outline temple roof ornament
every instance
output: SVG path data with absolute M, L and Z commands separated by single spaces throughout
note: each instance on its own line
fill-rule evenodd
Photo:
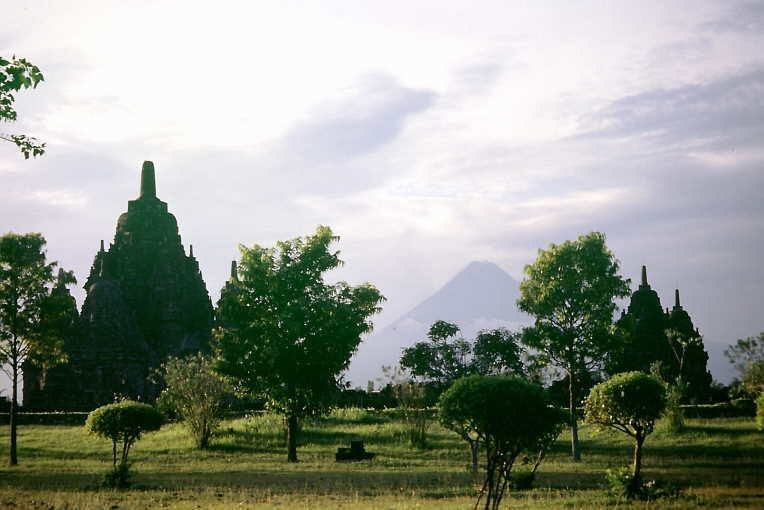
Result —
M 141 174 L 140 198 L 156 198 L 156 190 L 155 171 L 153 162 L 149 161 L 144 161 Z

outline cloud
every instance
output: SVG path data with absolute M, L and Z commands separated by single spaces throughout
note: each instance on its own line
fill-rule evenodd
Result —
M 433 91 L 412 89 L 402 85 L 393 78 L 386 75 L 367 75 L 361 79 L 356 88 L 339 100 L 323 105 L 289 130 L 281 141 L 283 151 L 305 163 L 333 164 L 350 160 L 374 152 L 394 140 L 401 132 L 407 118 L 432 106 L 436 96 Z
M 764 31 L 764 5 L 760 1 L 752 0 L 743 0 L 745 1 L 729 2 L 725 3 L 725 12 L 715 19 L 702 24 L 702 28 L 719 33 L 751 33 L 759 35 Z
M 592 114 L 581 119 L 584 137 L 631 138 L 638 137 L 663 144 L 672 143 L 699 144 L 721 146 L 719 142 L 747 144 L 761 139 L 760 135 L 764 133 L 764 66 L 717 80 L 670 89 L 657 89 L 622 98 Z

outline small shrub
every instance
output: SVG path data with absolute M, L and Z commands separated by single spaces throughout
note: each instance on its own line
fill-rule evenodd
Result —
M 166 386 L 158 401 L 158 405 L 182 421 L 194 439 L 196 446 L 202 449 L 207 448 L 214 432 L 219 425 L 223 414 L 226 395 L 230 390 L 226 382 L 212 370 L 212 359 L 200 353 L 183 358 L 170 358 L 161 365 L 160 374 Z
M 619 468 L 611 469 L 606 470 L 605 476 L 608 486 L 608 492 L 613 496 L 619 498 L 630 499 L 635 496 L 633 490 L 634 484 L 631 470 L 627 467 L 623 467 Z
M 764 430 L 764 392 L 756 399 L 756 408 L 757 406 L 756 419 L 757 425 L 759 430 L 762 431 Z
M 676 486 L 672 484 L 655 480 L 644 481 L 640 479 L 635 479 L 632 474 L 630 469 L 626 467 L 606 470 L 606 478 L 608 485 L 608 491 L 611 495 L 620 499 L 637 499 L 645 501 L 650 501 L 665 498 L 676 498 L 681 494 L 681 490 Z
M 125 462 L 126 463 L 121 463 L 115 466 L 104 476 L 102 484 L 104 487 L 111 488 L 128 488 L 131 484 L 131 472 L 129 467 L 129 463 Z
M 111 487 L 126 487 L 129 482 L 129 472 L 128 457 L 131 447 L 145 432 L 159 430 L 163 421 L 162 415 L 150 405 L 128 400 L 123 401 L 103 406 L 96 409 L 89 414 L 86 423 L 86 427 L 91 433 L 112 440 L 112 473 L 106 477 L 105 483 L 116 483 Z M 118 445 L 120 453 L 118 463 Z
M 680 433 L 684 428 L 684 415 L 680 404 L 683 396 L 683 386 L 680 384 L 676 384 L 668 387 L 666 395 L 666 409 L 663 416 L 665 420 L 667 430 L 671 433 Z
M 510 477 L 510 485 L 512 489 L 519 490 L 529 490 L 533 488 L 533 484 L 535 480 L 535 472 L 530 470 L 518 470 L 513 472 Z
M 730 401 L 730 404 L 735 414 L 738 416 L 752 417 L 756 415 L 757 411 L 757 405 L 752 399 L 746 398 L 738 398 Z

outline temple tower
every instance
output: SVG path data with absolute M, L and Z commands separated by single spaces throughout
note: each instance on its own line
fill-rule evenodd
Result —
M 128 210 L 118 218 L 114 240 L 107 250 L 102 240 L 85 284 L 87 294 L 80 314 L 78 348 L 70 354 L 70 362 L 64 367 L 77 382 L 78 402 L 67 404 L 67 408 L 90 409 L 113 400 L 115 394 L 148 400 L 155 398 L 158 390 L 147 378 L 167 357 L 208 350 L 213 322 L 213 308 L 193 250 L 187 255 L 181 242 L 176 219 L 168 210 L 167 203 L 157 198 L 155 169 L 152 162 L 145 161 L 142 168 L 139 198 L 128 201 Z M 61 389 L 49 388 L 48 392 L 59 393 Z M 57 400 L 49 397 L 46 402 Z

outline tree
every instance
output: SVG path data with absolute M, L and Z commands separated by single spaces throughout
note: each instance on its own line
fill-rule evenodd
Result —
M 742 381 L 744 389 L 754 395 L 764 392 L 764 331 L 758 334 L 760 335 L 737 340 L 735 344 L 731 345 L 724 351 L 725 355 L 734 366 L 738 372 Z
M 10 438 L 9 461 L 11 465 L 17 465 L 17 433 L 18 381 L 23 364 L 30 359 L 45 362 L 48 366 L 64 360 L 63 339 L 48 326 L 53 322 L 58 309 L 57 301 L 51 297 L 48 287 L 53 281 L 53 272 L 56 262 L 46 262 L 45 239 L 38 233 L 22 234 L 7 233 L 0 238 L 0 363 L 11 380 L 12 387 L 10 413 Z M 63 285 L 74 280 L 70 273 L 63 272 Z
M 118 402 L 102 406 L 89 413 L 86 423 L 86 428 L 92 433 L 112 441 L 112 473 L 106 478 L 112 486 L 125 487 L 128 483 L 128 456 L 131 448 L 138 439 L 146 432 L 159 430 L 163 421 L 162 415 L 150 405 L 128 400 Z M 118 458 L 118 445 L 120 453 Z
M 427 383 L 445 386 L 462 377 L 469 375 L 494 375 L 510 373 L 520 374 L 523 372 L 522 353 L 519 333 L 511 332 L 504 328 L 499 328 L 492 330 L 481 330 L 473 341 L 464 339 L 460 334 L 460 328 L 455 324 L 440 320 L 430 326 L 427 340 L 421 341 L 404 350 L 399 364 L 415 377 Z
M 440 420 L 443 425 L 463 437 L 469 436 L 484 446 L 486 463 L 486 477 L 474 508 L 479 507 L 481 499 L 485 496 L 484 509 L 498 509 L 511 477 L 512 469 L 521 454 L 529 453 L 535 457 L 534 474 L 544 456 L 546 449 L 559 434 L 565 419 L 564 415 L 556 408 L 548 404 L 544 390 L 539 386 L 514 376 L 470 376 L 456 381 L 441 397 L 439 405 Z
M 17 113 L 14 107 L 15 98 L 14 93 L 26 88 L 35 88 L 44 78 L 39 68 L 23 58 L 17 58 L 13 56 L 10 60 L 0 57 L 0 121 L 11 122 L 17 120 Z M 45 143 L 39 142 L 36 138 L 23 135 L 6 134 L 0 133 L 0 139 L 13 143 L 18 147 L 26 159 L 44 154 L 45 150 Z
M 470 343 L 461 336 L 459 327 L 455 324 L 440 320 L 432 324 L 428 332 L 427 340 L 418 342 L 412 346 L 403 350 L 399 365 L 416 378 L 424 382 L 437 385 L 442 387 L 461 377 L 472 374 L 471 362 L 472 350 Z
M 632 481 L 630 493 L 634 496 L 641 487 L 642 447 L 647 436 L 653 431 L 656 420 L 660 417 L 666 407 L 666 395 L 663 383 L 654 377 L 638 371 L 617 374 L 607 381 L 599 384 L 592 389 L 585 403 L 585 413 L 587 422 L 604 427 L 609 427 L 629 435 L 635 440 L 633 459 Z
M 535 324 L 524 333 L 523 340 L 526 345 L 538 352 L 538 356 L 544 363 L 551 364 L 564 371 L 568 379 L 568 394 L 571 435 L 571 452 L 574 460 L 580 460 L 576 411 L 577 384 L 583 373 L 599 367 L 607 352 L 613 349 L 616 337 L 613 333 L 613 317 L 616 310 L 615 298 L 628 296 L 630 282 L 619 275 L 619 263 L 606 246 L 604 233 L 592 232 L 573 241 L 566 241 L 559 245 L 551 244 L 547 250 L 539 250 L 537 260 L 523 269 L 526 275 L 520 286 L 519 308 L 535 317 Z
M 371 316 L 381 310 L 380 305 L 384 298 L 373 285 L 367 283 L 354 287 L 344 282 L 326 284 L 322 274 L 341 265 L 338 252 L 330 250 L 330 245 L 338 239 L 328 227 L 322 226 L 311 236 L 278 242 L 275 248 L 240 246 L 241 260 L 236 280 L 223 290 L 219 306 L 219 315 L 222 325 L 217 331 L 217 370 L 235 381 L 251 393 L 265 397 L 271 408 L 286 416 L 288 461 L 296 462 L 296 437 L 300 418 L 325 412 L 338 392 L 340 374 L 346 369 L 364 334 L 372 330 Z
M 519 334 L 510 332 L 504 328 L 480 331 L 474 341 L 470 342 L 461 336 L 459 327 L 455 324 L 437 320 L 430 328 L 427 339 L 403 350 L 400 365 L 422 383 L 436 386 L 436 391 L 441 392 L 456 380 L 469 375 L 494 375 L 510 373 L 523 374 L 523 365 L 521 359 L 522 350 L 519 344 Z M 478 443 L 468 435 L 462 435 L 470 445 L 472 472 L 476 473 L 478 469 Z
M 228 384 L 212 370 L 212 359 L 200 353 L 183 358 L 170 358 L 161 365 L 160 371 L 165 387 L 157 401 L 159 406 L 174 411 L 186 426 L 193 437 L 198 448 L 208 448 L 211 436 L 220 423 L 225 403 L 225 396 L 230 392 Z

